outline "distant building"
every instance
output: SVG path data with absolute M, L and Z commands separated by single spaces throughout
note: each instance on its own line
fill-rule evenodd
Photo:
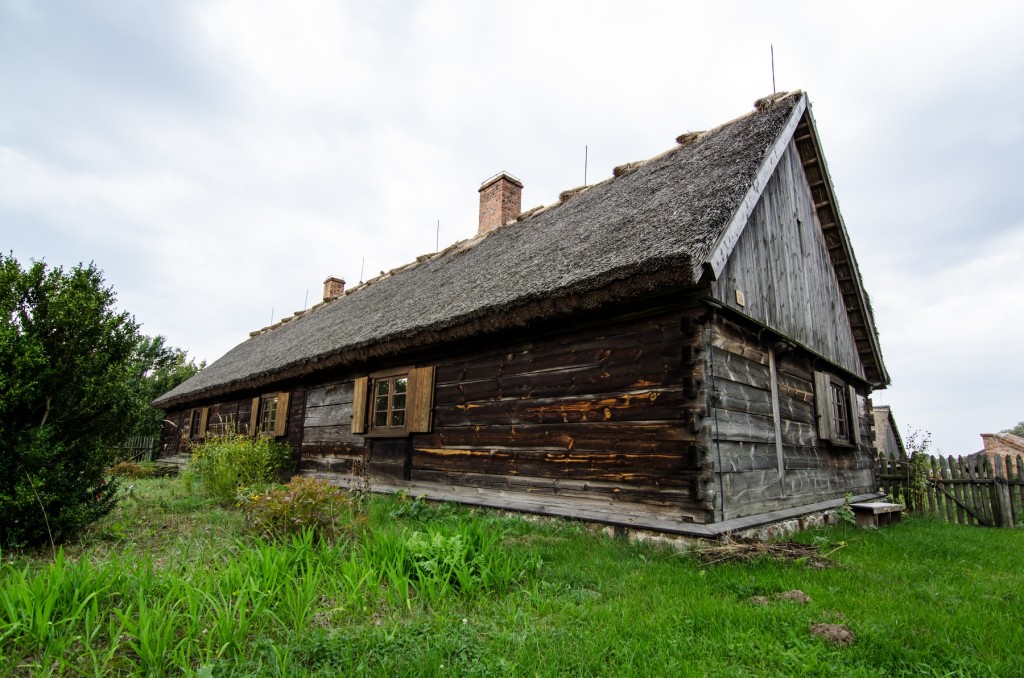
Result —
M 897 458 L 904 458 L 908 456 L 892 412 L 889 406 L 875 405 L 873 409 L 874 427 L 874 443 L 879 457 L 887 457 L 891 455 Z
M 980 459 L 987 457 L 992 466 L 1000 465 L 1005 469 L 1006 458 L 1016 459 L 1015 467 L 1019 468 L 1024 457 L 1024 438 L 1010 433 L 996 433 L 992 434 L 981 434 L 985 448 L 969 456 L 969 459 Z

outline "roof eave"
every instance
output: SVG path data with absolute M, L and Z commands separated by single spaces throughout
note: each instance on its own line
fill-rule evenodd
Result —
M 639 273 L 631 266 L 591 280 L 590 284 L 578 285 L 544 297 L 523 299 L 513 308 L 497 308 L 478 315 L 459 318 L 444 326 L 426 328 L 348 347 L 324 356 L 318 356 L 195 391 L 174 395 L 172 391 L 153 401 L 150 405 L 158 409 L 168 409 L 209 400 L 233 393 L 256 389 L 297 379 L 319 370 L 338 368 L 388 356 L 424 349 L 475 336 L 524 327 L 534 322 L 590 311 L 605 305 L 651 294 L 663 294 L 668 290 L 685 290 L 696 283 L 691 273 L 693 269 L 690 258 L 685 256 L 651 262 L 648 271 Z
M 700 269 L 694 272 L 695 276 L 705 275 L 708 281 L 717 280 L 739 240 L 744 230 L 779 162 L 783 156 L 807 106 L 806 94 L 801 93 L 786 123 L 773 144 L 768 150 L 748 190 L 719 236 L 709 255 L 701 264 Z

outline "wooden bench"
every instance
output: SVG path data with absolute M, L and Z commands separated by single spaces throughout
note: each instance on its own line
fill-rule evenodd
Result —
M 880 527 L 900 522 L 903 509 L 902 505 L 888 502 L 862 502 L 849 505 L 855 513 L 857 527 Z

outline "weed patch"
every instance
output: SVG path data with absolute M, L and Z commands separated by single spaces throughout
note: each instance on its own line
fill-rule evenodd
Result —
M 285 486 L 254 492 L 242 491 L 240 503 L 250 528 L 269 539 L 285 539 L 308 530 L 318 539 L 333 541 L 350 538 L 358 527 L 366 522 L 366 516 L 361 514 L 359 503 L 345 490 L 318 479 L 295 477 Z
M 233 505 L 238 499 L 239 489 L 273 483 L 281 479 L 281 475 L 291 469 L 290 449 L 286 444 L 262 437 L 252 438 L 230 432 L 221 437 L 214 437 L 194 448 L 189 462 L 184 472 L 184 480 L 188 486 L 197 481 L 203 493 L 223 505 Z

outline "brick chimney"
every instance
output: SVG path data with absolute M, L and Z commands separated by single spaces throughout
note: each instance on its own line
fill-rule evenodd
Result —
M 518 217 L 521 212 L 521 195 L 523 184 L 517 179 L 506 173 L 502 172 L 483 183 L 479 189 L 480 197 L 480 205 L 478 234 L 486 233 Z
M 323 300 L 325 302 L 338 298 L 344 294 L 345 282 L 343 279 L 337 277 L 331 276 L 324 281 Z

